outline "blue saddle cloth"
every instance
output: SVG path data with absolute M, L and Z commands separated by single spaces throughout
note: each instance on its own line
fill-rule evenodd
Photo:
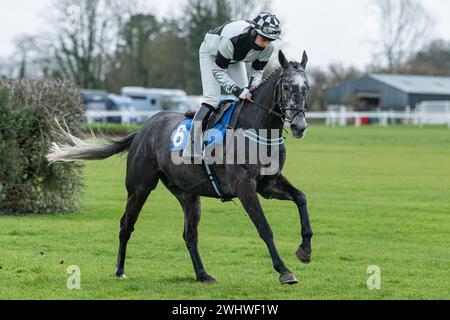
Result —
M 224 114 L 221 118 L 219 122 L 214 126 L 213 130 L 211 129 L 206 132 L 206 137 L 204 137 L 204 146 L 208 147 L 214 144 L 223 144 L 224 139 L 227 130 L 237 106 L 237 100 L 232 105 Z M 170 150 L 171 152 L 184 150 L 188 143 L 188 139 L 190 131 L 192 126 L 193 120 L 191 119 L 186 119 L 179 124 L 174 135 L 171 140 Z

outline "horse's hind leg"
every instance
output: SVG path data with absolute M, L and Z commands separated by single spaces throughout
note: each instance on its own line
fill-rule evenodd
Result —
M 200 282 L 207 284 L 211 284 L 216 283 L 216 279 L 206 272 L 202 263 L 198 249 L 198 227 L 201 215 L 201 204 L 199 196 L 189 195 L 172 190 L 182 206 L 184 213 L 184 228 L 183 237 L 191 257 L 197 280 Z
M 152 168 L 137 165 L 135 166 L 129 162 L 126 182 L 128 193 L 128 199 L 126 209 L 120 224 L 120 233 L 119 238 L 120 242 L 116 272 L 116 276 L 123 279 L 126 275 L 124 270 L 126 254 L 127 244 L 134 229 L 135 224 L 144 205 L 151 191 L 155 189 L 158 183 L 159 179 L 156 173 L 152 172 Z

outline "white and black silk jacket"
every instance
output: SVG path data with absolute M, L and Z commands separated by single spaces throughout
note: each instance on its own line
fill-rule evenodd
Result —
M 258 86 L 262 80 L 263 71 L 267 64 L 274 50 L 273 42 L 265 49 L 256 45 L 255 40 L 256 35 L 251 33 L 252 29 L 250 22 L 243 20 L 228 22 L 221 26 L 210 30 L 206 36 L 202 47 L 203 53 L 208 53 L 217 57 L 212 71 L 215 77 L 222 87 L 229 93 L 231 93 L 236 84 L 229 76 L 226 71 L 230 64 L 234 64 L 240 62 L 252 62 L 251 66 L 250 85 Z

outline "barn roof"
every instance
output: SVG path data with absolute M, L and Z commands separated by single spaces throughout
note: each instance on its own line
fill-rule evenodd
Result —
M 450 95 L 450 77 L 434 76 L 408 75 L 379 74 L 378 74 L 371 74 L 368 76 L 385 84 L 398 89 L 407 93 L 414 94 L 429 94 L 446 95 Z

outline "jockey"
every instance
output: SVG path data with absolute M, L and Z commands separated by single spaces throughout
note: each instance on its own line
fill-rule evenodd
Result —
M 203 159 L 202 137 L 203 122 L 208 119 L 211 113 L 218 109 L 221 95 L 221 88 L 240 99 L 252 100 L 251 92 L 261 83 L 263 72 L 274 50 L 273 41 L 280 39 L 281 31 L 280 22 L 276 16 L 267 12 L 262 12 L 252 21 L 243 20 L 228 22 L 221 26 L 208 31 L 200 48 L 199 53 L 203 92 L 203 102 L 201 107 L 194 118 L 189 140 L 191 147 L 187 146 L 183 154 L 184 159 Z M 246 66 L 247 61 L 251 64 L 250 84 L 247 75 Z

